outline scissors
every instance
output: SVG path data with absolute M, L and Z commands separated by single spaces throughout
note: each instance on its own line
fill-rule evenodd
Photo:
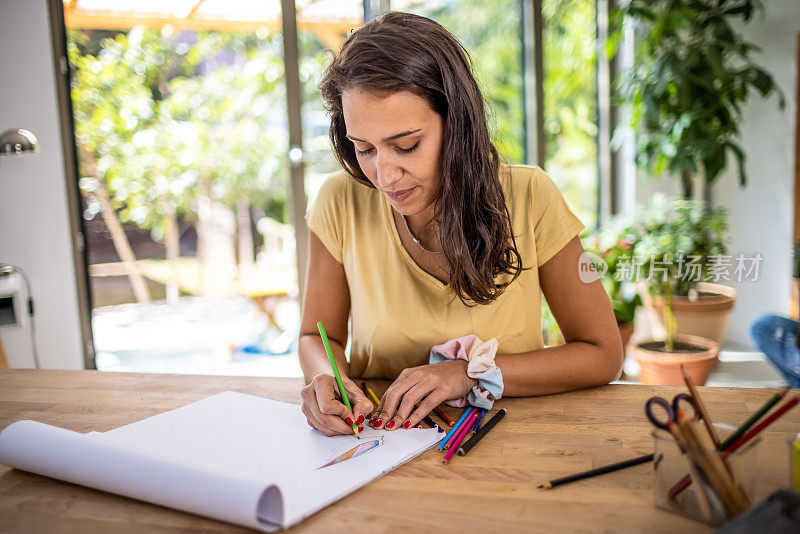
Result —
M 683 401 L 691 406 L 695 419 L 699 419 L 699 412 L 693 398 L 689 395 L 685 393 L 680 393 L 674 396 L 671 403 L 664 398 L 656 396 L 648 399 L 645 408 L 646 415 L 650 422 L 658 428 L 669 431 L 672 426 L 677 422 L 677 415 L 680 409 L 680 403 Z M 666 421 L 662 418 L 656 417 L 655 410 L 656 406 L 661 407 L 667 415 Z

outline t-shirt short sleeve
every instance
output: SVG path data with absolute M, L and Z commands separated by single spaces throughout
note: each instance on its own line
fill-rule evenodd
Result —
M 535 168 L 531 184 L 534 222 L 534 231 L 537 253 L 537 260 L 539 267 L 548 261 L 565 246 L 568 242 L 582 231 L 585 227 L 578 217 L 573 213 L 559 189 L 550 177 L 541 168 Z
M 348 189 L 350 177 L 343 172 L 339 172 L 328 177 L 321 187 L 305 216 L 309 229 L 320 239 L 325 247 L 339 263 L 343 262 L 344 239 L 347 213 Z

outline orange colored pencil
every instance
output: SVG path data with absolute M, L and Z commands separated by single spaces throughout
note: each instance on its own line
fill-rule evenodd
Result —
M 455 423 L 447 414 L 443 412 L 440 408 L 436 407 L 435 409 L 434 407 L 434 412 L 447 424 L 451 427 L 452 427 L 456 424 Z

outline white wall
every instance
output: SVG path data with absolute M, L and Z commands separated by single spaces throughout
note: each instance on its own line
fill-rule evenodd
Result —
M 74 369 L 83 368 L 78 301 L 72 250 L 61 137 L 58 116 L 55 77 L 49 19 L 45 0 L 1 0 L 0 5 L 0 92 L 0 131 L 17 127 L 29 129 L 37 135 L 42 151 L 33 155 L 0 157 L 0 263 L 16 264 L 29 272 L 36 309 L 35 319 L 40 360 L 43 368 Z M 33 367 L 33 358 L 27 336 L 0 328 L 0 332 L 11 367 Z
M 765 312 L 788 314 L 790 298 L 793 219 L 795 118 L 796 114 L 797 54 L 797 35 L 800 30 L 800 3 L 796 0 L 765 0 L 765 14 L 738 28 L 745 39 L 761 47 L 763 52 L 751 55 L 754 62 L 770 72 L 786 97 L 786 108 L 780 111 L 775 95 L 765 100 L 754 92 L 743 112 L 740 143 L 747 157 L 746 166 L 748 185 L 740 189 L 736 164 L 732 159 L 725 174 L 720 176 L 714 185 L 712 194 L 714 205 L 728 207 L 730 228 L 729 255 L 761 253 L 760 273 L 756 281 L 722 281 L 737 289 L 737 300 L 729 322 L 724 344 L 725 348 L 755 350 L 748 334 L 748 325 L 758 315 Z M 644 202 L 656 191 L 681 194 L 679 180 L 644 180 L 638 179 L 636 201 Z M 698 198 L 703 194 L 695 187 Z
M 747 157 L 746 167 L 748 186 L 740 189 L 735 166 L 731 166 L 714 186 L 713 197 L 715 204 L 725 206 L 730 210 L 731 253 L 760 254 L 764 257 L 758 279 L 754 282 L 730 282 L 739 293 L 727 332 L 726 340 L 730 346 L 742 345 L 753 347 L 747 332 L 749 323 L 759 314 L 766 312 L 789 314 L 790 299 L 794 203 L 794 177 L 797 104 L 797 41 L 800 30 L 800 3 L 796 0 L 766 0 L 764 4 L 766 12 L 764 17 L 741 28 L 744 38 L 762 48 L 762 52 L 753 55 L 754 62 L 768 70 L 785 95 L 786 107 L 780 111 L 776 97 L 751 99 L 743 112 L 741 143 Z

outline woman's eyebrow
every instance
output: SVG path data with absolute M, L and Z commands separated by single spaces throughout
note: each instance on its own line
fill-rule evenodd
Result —
M 383 142 L 387 142 L 395 140 L 399 138 L 419 132 L 421 128 L 419 129 L 411 130 L 393 135 L 383 139 Z M 353 137 L 346 133 L 347 138 L 353 141 L 368 142 L 368 141 Z

